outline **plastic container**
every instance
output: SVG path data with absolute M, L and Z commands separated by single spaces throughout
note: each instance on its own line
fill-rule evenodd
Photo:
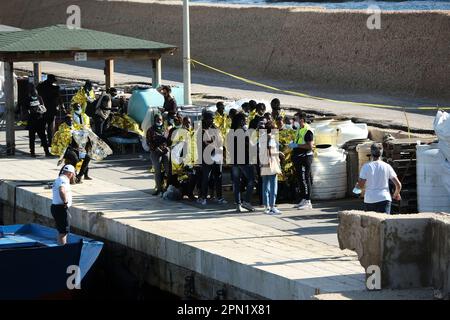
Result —
M 367 124 L 363 123 L 354 123 L 350 120 L 344 120 L 342 121 L 332 121 L 329 126 L 336 129 L 336 143 L 339 147 L 343 145 L 347 142 L 351 140 L 360 139 L 368 139 L 368 131 Z
M 359 144 L 356 146 L 356 150 L 358 154 L 358 174 L 364 164 L 370 161 L 371 153 L 371 145 L 375 142 L 371 141 L 365 143 Z
M 311 196 L 313 200 L 326 200 L 341 199 L 346 196 L 347 188 L 347 176 L 346 153 L 343 149 L 339 149 L 330 145 L 316 145 L 316 154 L 312 166 L 313 183 Z

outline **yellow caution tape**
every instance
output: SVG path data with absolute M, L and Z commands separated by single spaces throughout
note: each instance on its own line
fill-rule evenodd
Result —
M 343 103 L 361 106 L 381 108 L 400 109 L 405 111 L 406 109 L 411 110 L 450 110 L 450 107 L 428 106 L 412 107 L 408 107 L 392 105 L 377 104 L 367 103 L 362 103 L 350 101 L 341 100 L 337 100 L 315 96 L 304 93 L 294 91 L 286 90 L 281 89 L 258 82 L 239 76 L 230 73 L 211 66 L 194 59 L 189 59 L 195 68 L 195 63 L 209 69 L 228 76 L 244 82 L 250 84 L 264 88 L 274 91 L 296 96 L 330 102 L 339 103 Z

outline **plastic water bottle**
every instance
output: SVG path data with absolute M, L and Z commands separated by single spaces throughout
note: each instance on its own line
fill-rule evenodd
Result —
M 356 195 L 360 195 L 362 192 L 362 191 L 356 184 L 352 192 Z

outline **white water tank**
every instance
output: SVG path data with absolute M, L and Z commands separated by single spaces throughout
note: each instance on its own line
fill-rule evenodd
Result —
M 334 120 L 327 123 L 325 120 L 321 123 L 319 122 L 314 129 L 314 136 L 315 144 L 330 144 L 334 146 L 342 147 L 345 143 L 351 140 L 360 139 L 368 139 L 368 131 L 367 124 L 363 123 L 354 123 L 350 120 Z
M 418 145 L 416 152 L 417 193 L 418 207 L 418 212 L 446 212 L 450 213 L 450 195 L 444 185 L 443 177 L 447 176 L 442 171 L 442 164 L 445 159 L 443 154 L 439 149 L 437 144 L 433 144 L 429 145 Z
M 330 123 L 330 126 L 336 128 L 337 134 L 337 146 L 341 146 L 348 141 L 356 139 L 368 139 L 368 129 L 367 124 L 363 123 L 354 123 L 350 120 L 343 120 L 341 121 L 334 121 Z
M 347 189 L 347 173 L 346 154 L 344 150 L 330 145 L 317 145 L 314 160 L 312 166 L 313 183 L 311 196 L 313 200 L 324 200 L 341 199 L 345 197 Z

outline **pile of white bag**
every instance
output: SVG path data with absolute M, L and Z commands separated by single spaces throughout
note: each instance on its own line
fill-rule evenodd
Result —
M 447 190 L 450 197 L 450 116 L 447 112 L 443 111 L 438 111 L 434 121 L 434 129 L 439 141 L 438 146 L 441 152 L 444 156 L 441 164 L 441 168 L 440 172 L 444 186 Z

